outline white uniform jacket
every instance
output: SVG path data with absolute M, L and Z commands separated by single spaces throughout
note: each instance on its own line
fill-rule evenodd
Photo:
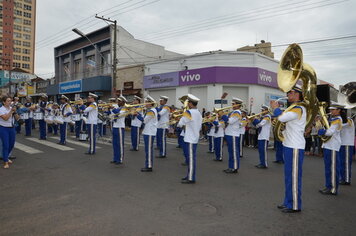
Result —
M 157 131 L 158 117 L 157 109 L 153 108 L 149 110 L 148 110 L 145 115 L 143 121 L 144 125 L 145 124 L 142 134 L 145 135 L 156 136 Z
M 225 129 L 225 135 L 234 136 L 240 136 L 240 129 L 242 116 L 241 115 L 241 111 L 239 110 L 233 110 L 228 116 L 227 126 Z
M 192 109 L 185 111 L 177 126 L 182 128 L 185 124 L 185 128 L 184 141 L 188 143 L 196 144 L 199 142 L 201 126 L 202 126 L 202 118 L 201 114 L 198 109 Z
M 326 130 L 325 136 L 331 136 L 331 139 L 328 141 L 323 143 L 322 148 L 328 149 L 330 150 L 339 151 L 341 146 L 341 139 L 340 134 L 342 127 L 342 119 L 340 116 L 336 116 L 336 117 L 331 118 L 330 124 L 330 128 Z

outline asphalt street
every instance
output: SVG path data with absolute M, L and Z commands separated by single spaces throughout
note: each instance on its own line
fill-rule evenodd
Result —
M 177 149 L 173 139 L 169 141 L 167 159 L 154 159 L 154 171 L 150 173 L 139 172 L 144 164 L 144 156 L 143 145 L 138 152 L 129 152 L 129 136 L 126 135 L 125 157 L 124 164 L 119 166 L 110 164 L 112 157 L 112 146 L 101 139 L 95 156 L 84 155 L 87 150 L 85 142 L 79 142 L 70 136 L 66 149 L 55 144 L 59 141 L 51 136 L 46 141 L 39 141 L 36 132 L 32 138 L 17 135 L 17 144 L 14 154 L 17 158 L 9 170 L 0 169 L 0 235 L 355 235 L 356 225 L 356 184 L 349 186 L 340 186 L 338 196 L 323 196 L 318 191 L 324 185 L 324 168 L 323 159 L 318 157 L 305 157 L 303 172 L 303 209 L 301 213 L 293 214 L 282 213 L 275 207 L 282 202 L 284 193 L 283 176 L 283 165 L 272 163 L 274 159 L 274 151 L 269 149 L 269 169 L 258 169 L 253 166 L 258 163 L 258 154 L 256 149 L 246 147 L 239 174 L 226 174 L 221 171 L 227 167 L 227 151 L 225 146 L 223 162 L 213 162 L 213 154 L 208 154 L 206 142 L 198 146 L 197 183 L 190 185 L 181 184 L 180 179 L 186 175 L 186 167 L 180 165 L 183 159 L 181 149 Z M 355 164 L 352 173 L 356 173 Z

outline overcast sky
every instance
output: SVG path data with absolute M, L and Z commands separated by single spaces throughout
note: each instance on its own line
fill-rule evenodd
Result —
M 356 0 L 297 0 L 293 1 L 277 0 L 264 1 L 252 0 L 247 1 L 239 0 L 226 0 L 222 1 L 204 0 L 100 0 L 37 0 L 37 11 L 36 62 L 35 73 L 46 78 L 52 76 L 54 71 L 53 52 L 54 47 L 77 37 L 71 30 L 75 27 L 86 33 L 107 25 L 100 20 L 94 18 L 95 13 L 115 19 L 136 38 L 164 46 L 169 50 L 185 54 L 190 54 L 221 49 L 226 50 L 232 50 L 247 45 L 252 45 L 263 39 L 277 46 L 273 48 L 275 58 L 279 60 L 286 47 L 277 45 L 356 35 Z M 303 49 L 305 62 L 313 66 L 319 78 L 337 85 L 344 84 L 350 81 L 355 81 L 356 67 L 356 37 L 318 42 L 301 45 Z

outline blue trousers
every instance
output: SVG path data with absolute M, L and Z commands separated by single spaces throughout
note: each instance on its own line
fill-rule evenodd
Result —
M 240 134 L 240 138 L 239 143 L 240 147 L 239 145 L 240 150 L 239 148 L 240 152 L 240 157 L 243 157 L 243 148 L 244 134 Z
M 49 124 L 48 126 L 47 124 L 47 129 L 48 133 L 53 133 L 53 124 Z
M 210 152 L 214 152 L 215 148 L 214 147 L 214 137 L 212 136 L 207 136 L 208 138 L 209 147 L 208 151 Z
M 14 127 L 6 127 L 0 126 L 0 136 L 2 143 L 2 155 L 4 163 L 9 161 L 9 156 L 12 151 L 14 147 L 15 143 L 16 132 Z
M 145 168 L 153 168 L 153 144 L 155 137 L 156 136 L 147 135 L 143 135 L 145 147 Z
M 98 133 L 101 138 L 103 135 L 103 123 L 98 123 L 97 125 L 98 129 Z
M 69 125 L 71 134 L 72 133 L 76 132 L 75 131 L 75 126 L 70 124 Z
M 53 129 L 54 135 L 58 135 L 58 124 L 54 124 L 52 125 Z
M 340 156 L 340 180 L 349 183 L 351 183 L 351 174 L 352 158 L 354 150 L 354 146 L 348 146 L 345 145 L 341 146 L 339 154 Z
M 16 129 L 15 127 L 17 133 L 20 134 L 21 132 L 21 124 L 17 123 Z
M 39 127 L 40 131 L 39 129 L 40 133 L 40 139 L 46 139 L 46 125 L 47 125 L 45 121 L 43 120 L 39 120 Z
M 159 150 L 159 155 L 162 156 L 166 156 L 166 129 L 162 128 L 158 128 L 157 131 L 157 139 L 156 143 L 157 141 L 157 146 Z
M 132 149 L 137 150 L 139 150 L 140 136 L 140 127 L 132 126 L 131 127 L 131 139 Z
M 67 129 L 67 122 L 63 122 L 63 124 L 60 124 L 60 142 L 61 144 L 65 144 L 66 143 Z
M 294 149 L 286 147 L 283 147 L 283 151 L 285 162 L 284 168 L 285 184 L 285 192 L 284 205 L 289 209 L 297 210 L 301 210 L 302 204 L 301 196 L 302 194 L 302 171 L 304 156 L 304 149 Z
M 222 137 L 214 137 L 214 148 L 215 152 L 216 160 L 222 160 L 223 158 L 223 146 L 224 138 Z
M 262 165 L 266 167 L 268 167 L 267 149 L 268 144 L 268 140 L 258 140 L 258 148 L 260 161 L 260 165 Z
M 30 119 L 26 119 L 25 122 L 25 136 L 31 136 L 32 122 L 32 118 L 28 118 Z
M 239 136 L 232 136 L 226 135 L 225 138 L 228 146 L 229 158 L 229 162 L 228 167 L 235 170 L 239 169 L 240 163 L 240 156 L 239 151 L 240 153 L 239 146 Z
M 196 181 L 196 156 L 197 144 L 189 143 L 185 142 L 186 156 L 187 154 L 188 160 L 188 172 L 186 178 L 190 181 Z
M 75 121 L 75 134 L 76 138 L 79 138 L 80 134 L 80 132 L 82 129 L 82 125 L 83 121 L 81 120 L 79 121 Z
M 325 174 L 325 187 L 331 190 L 332 193 L 337 194 L 338 190 L 339 180 L 339 152 L 332 150 L 323 148 L 323 152 L 324 156 Z
M 88 153 L 94 154 L 96 151 L 96 138 L 97 128 L 97 124 L 86 124 L 86 128 L 88 133 L 89 141 L 89 148 Z
M 113 154 L 113 161 L 115 162 L 122 163 L 124 158 L 124 139 L 125 129 L 123 128 L 113 128 L 112 131 L 112 136 Z
M 181 136 L 179 133 L 178 140 L 178 146 L 182 148 L 184 148 L 184 136 Z
M 105 136 L 107 132 L 106 131 L 107 127 L 106 123 L 103 123 L 102 132 L 103 136 Z
M 282 142 L 275 140 L 276 156 L 276 161 L 280 161 L 284 162 L 283 155 L 283 146 Z

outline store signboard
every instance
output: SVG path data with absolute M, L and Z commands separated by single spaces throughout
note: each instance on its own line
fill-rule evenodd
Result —
M 82 91 L 82 80 L 77 80 L 73 81 L 63 82 L 59 84 L 59 94 L 74 93 L 78 93 Z
M 179 72 L 172 72 L 170 73 L 157 74 L 155 75 L 144 76 L 144 89 L 154 88 L 169 87 L 175 87 L 179 86 L 179 82 L 178 75 L 179 77 Z

